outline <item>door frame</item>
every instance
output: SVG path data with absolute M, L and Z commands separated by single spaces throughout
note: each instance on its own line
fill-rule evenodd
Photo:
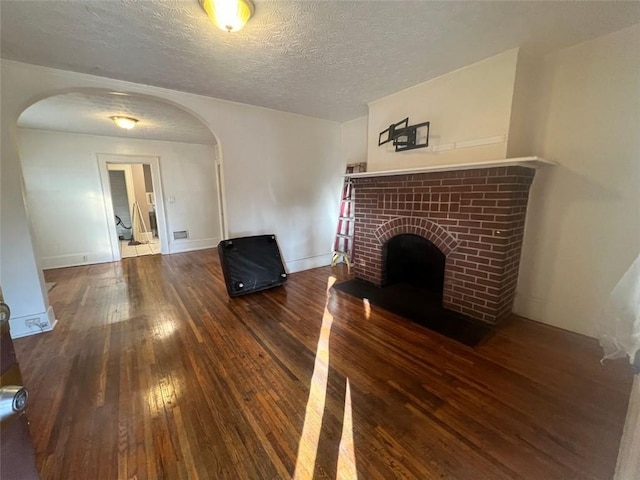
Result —
M 225 200 L 226 196 L 224 181 L 224 167 L 219 155 L 219 146 L 217 146 L 215 160 L 214 158 L 217 193 L 218 197 L 219 223 L 221 239 L 229 239 L 227 220 L 226 204 Z
M 164 255 L 169 253 L 169 235 L 164 204 L 160 170 L 160 158 L 157 156 L 114 154 L 96 153 L 102 188 L 104 205 L 111 246 L 112 261 L 120 261 L 121 257 L 119 240 L 115 223 L 111 191 L 107 164 L 146 164 L 150 165 L 155 199 L 156 211 L 156 218 L 160 243 L 160 253 Z

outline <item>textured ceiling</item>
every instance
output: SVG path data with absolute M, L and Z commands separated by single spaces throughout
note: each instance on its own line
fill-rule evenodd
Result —
M 444 1 L 380 1 L 358 2 L 338 1 L 256 2 L 256 14 L 243 30 L 232 35 L 221 31 L 210 22 L 197 0 L 171 1 L 146 0 L 60 1 L 1 1 L 1 53 L 4 58 L 180 90 L 342 122 L 366 113 L 366 103 L 460 67 L 517 46 L 524 46 L 539 54 L 580 42 L 640 22 L 640 2 Z
M 25 110 L 20 117 L 18 123 L 18 127 L 122 137 L 215 145 L 216 140 L 210 131 L 196 118 L 175 106 L 142 96 L 117 94 L 112 92 L 93 92 L 89 93 L 71 93 L 59 95 L 42 100 Z M 140 120 L 132 130 L 125 130 L 115 125 L 109 116 L 129 116 Z

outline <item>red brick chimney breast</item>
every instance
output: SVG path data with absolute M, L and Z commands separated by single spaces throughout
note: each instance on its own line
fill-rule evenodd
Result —
M 536 169 L 517 166 L 452 171 L 353 178 L 355 205 L 354 272 L 357 277 L 378 285 L 386 283 L 382 254 L 384 244 L 398 234 L 414 234 L 425 238 L 435 244 L 446 256 L 443 307 L 483 321 L 495 324 L 510 314 L 515 293 L 529 190 Z

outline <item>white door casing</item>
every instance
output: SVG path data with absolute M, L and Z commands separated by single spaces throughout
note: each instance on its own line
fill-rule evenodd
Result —
M 169 236 L 165 211 L 160 169 L 160 161 L 158 156 L 131 155 L 115 154 L 106 154 L 98 153 L 97 157 L 102 187 L 105 212 L 108 227 L 111 246 L 112 260 L 117 261 L 121 260 L 119 244 L 119 240 L 115 224 L 109 177 L 108 168 L 107 164 L 149 164 L 151 168 L 152 177 L 156 206 L 156 217 L 160 242 L 160 254 L 169 254 Z

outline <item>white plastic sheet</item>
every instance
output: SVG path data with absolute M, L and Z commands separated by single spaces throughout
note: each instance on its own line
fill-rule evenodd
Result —
M 601 315 L 598 319 L 596 327 L 597 336 L 604 351 L 604 359 L 622 358 L 627 355 L 632 363 L 635 356 L 640 349 L 640 255 L 623 276 L 613 290 Z

